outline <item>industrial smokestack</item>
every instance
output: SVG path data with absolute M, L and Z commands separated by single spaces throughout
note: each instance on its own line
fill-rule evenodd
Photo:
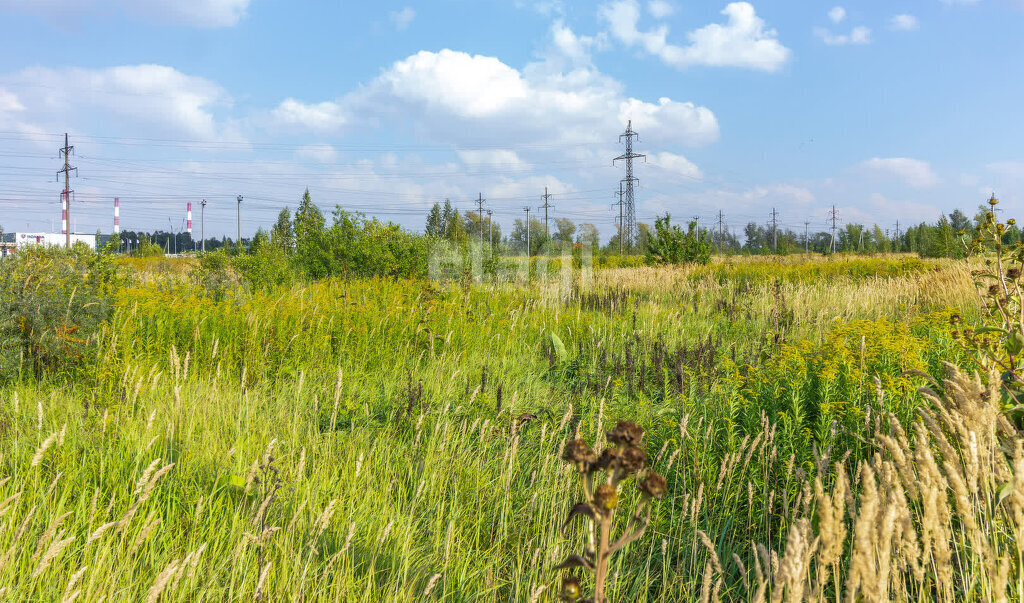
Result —
M 187 207 L 187 232 L 191 237 L 192 231 L 192 206 L 191 202 L 188 202 Z
M 113 234 L 117 236 L 120 232 L 119 219 L 119 198 L 115 197 L 114 200 L 114 221 Z
M 62 234 L 68 234 L 68 215 L 67 217 L 68 209 L 68 204 L 66 192 L 61 192 L 62 210 Z

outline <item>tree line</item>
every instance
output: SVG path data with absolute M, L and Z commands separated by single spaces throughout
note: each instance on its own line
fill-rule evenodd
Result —
M 306 190 L 293 213 L 288 207 L 282 209 L 272 227 L 259 229 L 251 239 L 207 238 L 206 252 L 222 252 L 230 256 L 249 255 L 248 262 L 277 274 L 293 273 L 315 279 L 339 275 L 362 276 L 425 276 L 431 247 L 442 239 L 464 250 L 471 241 L 481 243 L 487 258 L 561 253 L 566 247 L 578 254 L 584 246 L 596 257 L 619 254 L 619 232 L 615 232 L 602 246 L 600 230 L 592 223 L 576 223 L 567 218 L 555 218 L 547 225 L 536 216 L 516 219 L 508 233 L 485 212 L 460 212 L 447 200 L 435 204 L 428 210 L 422 234 L 338 206 L 326 217 Z M 958 209 L 932 223 L 921 222 L 897 232 L 857 223 L 845 224 L 835 230 L 802 233 L 786 228 L 777 229 L 751 222 L 739 232 L 689 223 L 685 229 L 670 223 L 670 215 L 660 216 L 654 226 L 639 222 L 636 240 L 622 251 L 627 255 L 646 257 L 649 262 L 694 261 L 711 253 L 727 254 L 864 253 L 910 252 L 925 257 L 963 257 L 967 251 L 963 241 L 972 238 L 992 208 L 982 204 L 973 217 Z M 122 231 L 120 251 L 142 256 L 199 250 L 203 245 L 188 233 Z M 1021 229 L 1010 219 L 1003 236 L 1007 245 L 1021 241 Z

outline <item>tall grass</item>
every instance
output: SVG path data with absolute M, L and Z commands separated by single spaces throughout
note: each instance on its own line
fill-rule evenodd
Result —
M 96 374 L 81 383 L 22 382 L 3 389 L 0 405 L 0 596 L 10 599 L 171 600 L 260 598 L 264 600 L 552 600 L 560 576 L 551 568 L 582 543 L 559 529 L 573 501 L 564 493 L 573 471 L 560 460 L 565 443 L 579 436 L 595 442 L 617 418 L 636 419 L 648 432 L 646 450 L 652 469 L 667 477 L 668 494 L 653 506 L 648 532 L 612 560 L 607 593 L 613 601 L 743 600 L 817 598 L 993 598 L 1020 595 L 1016 530 L 1014 439 L 997 439 L 973 380 L 953 375 L 945 394 L 917 393 L 925 378 L 903 375 L 907 368 L 938 374 L 942 358 L 954 356 L 942 308 L 963 305 L 956 267 L 937 263 L 938 270 L 778 281 L 770 269 L 741 287 L 716 277 L 636 268 L 598 271 L 596 288 L 556 297 L 536 286 L 444 287 L 404 280 L 331 281 L 255 295 L 238 292 L 215 303 L 183 281 L 157 281 L 124 291 L 99 341 Z M 874 592 L 856 576 L 885 575 L 885 590 Z M 800 304 L 843 299 L 841 309 L 805 309 Z M 910 558 L 910 537 L 918 539 L 916 562 Z M 697 342 L 707 354 L 690 363 Z M 615 286 L 600 280 L 618 272 Z

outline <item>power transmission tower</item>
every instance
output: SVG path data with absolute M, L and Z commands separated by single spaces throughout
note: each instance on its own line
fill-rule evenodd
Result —
M 900 244 L 900 227 L 898 219 L 895 225 L 895 234 L 893 251 L 898 251 Z
M 777 211 L 773 208 L 771 213 L 772 231 L 773 253 L 777 254 Z
M 69 182 L 70 172 L 75 171 L 77 176 L 77 168 L 69 165 L 69 157 L 74 148 L 68 144 L 68 134 L 65 132 L 65 143 L 64 147 L 58 150 L 64 159 L 64 167 L 56 173 L 59 180 L 60 173 L 64 173 L 65 185 L 63 193 L 62 222 L 63 229 L 66 236 L 66 247 L 70 249 L 71 245 L 70 200 L 71 191 Z
M 477 202 L 478 206 L 478 210 L 479 228 L 480 232 L 479 234 L 481 247 L 482 247 L 483 221 L 483 210 L 482 208 L 485 201 L 482 197 L 482 193 L 478 193 L 478 198 Z
M 809 221 L 805 221 L 805 253 L 809 253 L 809 234 L 808 236 Z
M 550 238 L 549 228 L 548 223 L 548 208 L 553 207 L 549 202 L 550 196 L 548 193 L 548 189 L 549 188 L 545 187 L 545 192 L 542 198 L 544 199 L 544 205 L 540 207 L 544 210 L 545 235 Z
M 528 206 L 522 208 L 526 214 L 526 228 L 527 236 L 526 247 L 527 257 L 529 260 L 531 254 L 530 239 L 530 226 L 529 213 L 532 209 Z
M 493 212 L 490 209 L 486 211 L 488 218 L 488 232 L 489 250 L 489 254 L 493 256 L 493 248 L 492 225 L 493 224 L 492 217 Z
M 201 244 L 203 253 L 205 251 L 205 209 L 207 202 L 204 198 L 201 202 L 201 234 L 202 240 Z
M 238 195 L 237 198 L 237 245 L 241 247 L 241 225 L 240 227 L 241 219 L 241 206 L 243 199 L 243 195 Z
M 836 222 L 838 215 L 837 211 L 833 203 L 830 213 L 832 238 L 831 239 L 831 249 L 832 253 L 835 253 L 836 247 Z
M 628 120 L 626 131 L 618 137 L 620 144 L 625 137 L 626 148 L 625 153 L 613 159 L 613 164 L 619 160 L 624 160 L 626 164 L 626 176 L 622 181 L 625 185 L 625 195 L 623 199 L 624 206 L 623 210 L 625 223 L 620 228 L 620 238 L 624 236 L 629 247 L 633 247 L 636 230 L 634 185 L 639 182 L 633 175 L 633 158 L 646 158 L 646 154 L 633 153 L 633 138 L 639 135 L 631 129 L 631 120 Z

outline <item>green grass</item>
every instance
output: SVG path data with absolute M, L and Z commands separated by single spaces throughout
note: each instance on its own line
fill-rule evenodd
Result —
M 451 601 L 551 600 L 559 575 L 550 568 L 580 545 L 580 534 L 562 534 L 561 523 L 580 495 L 571 469 L 559 460 L 562 445 L 578 433 L 590 441 L 617 419 L 634 419 L 646 428 L 651 465 L 669 479 L 669 495 L 655 506 L 651 528 L 612 563 L 611 595 L 616 602 L 697 600 L 708 552 L 696 536 L 699 529 L 714 542 L 725 573 L 723 599 L 744 597 L 736 554 L 751 572 L 754 542 L 779 551 L 802 503 L 802 475 L 813 469 L 814 451 L 857 442 L 863 409 L 877 400 L 872 376 L 887 384 L 885 407 L 908 419 L 919 402 L 916 381 L 900 376 L 907 367 L 936 372 L 942 359 L 955 354 L 941 310 L 962 298 L 948 291 L 900 308 L 850 305 L 839 323 L 829 311 L 807 312 L 773 295 L 771 272 L 742 273 L 742 288 L 717 264 L 714 279 L 658 288 L 639 282 L 563 298 L 538 285 L 464 288 L 407 280 L 329 281 L 255 296 L 239 292 L 217 303 L 172 278 L 123 290 L 97 347 L 93 371 L 76 382 L 25 381 L 7 386 L 0 397 L 0 481 L 0 538 L 0 599 L 56 600 L 79 589 L 79 600 L 145 600 L 165 572 L 161 600 L 218 600 L 256 597 L 261 553 L 268 569 L 261 588 L 265 600 L 420 600 L 433 579 L 429 598 Z M 829 283 L 802 277 L 788 289 L 790 301 L 841 285 L 852 299 L 886 290 L 909 300 L 921 274 L 916 264 L 866 276 L 869 268 L 828 275 Z M 269 451 L 283 486 L 268 503 L 251 477 Z M 121 520 L 143 496 L 137 485 L 151 463 L 155 469 L 174 463 L 125 521 L 92 537 L 103 525 Z M 713 362 L 674 364 L 710 336 Z M 73 538 L 44 568 L 41 562 L 51 543 Z M 33 467 L 40 445 L 53 433 L 59 434 Z M 551 332 L 565 345 L 564 356 L 551 347 Z M 852 463 L 871 452 L 857 448 Z M 523 413 L 539 417 L 521 425 Z M 281 528 L 259 538 L 262 528 Z

